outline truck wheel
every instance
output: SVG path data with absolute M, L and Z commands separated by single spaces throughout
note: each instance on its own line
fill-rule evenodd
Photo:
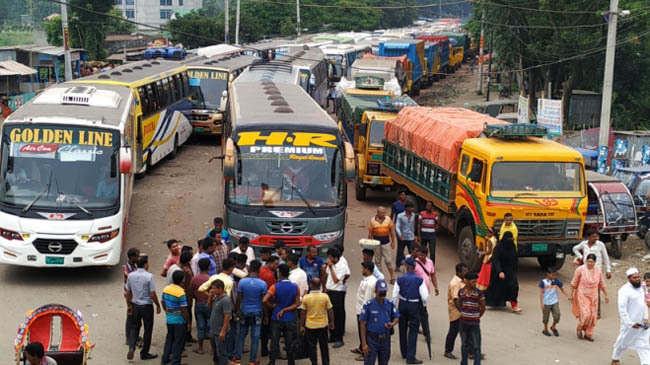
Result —
M 563 266 L 566 256 L 566 255 L 561 258 L 558 258 L 554 255 L 549 255 L 545 256 L 541 256 L 537 257 L 538 262 L 541 268 L 545 270 L 547 269 L 551 269 L 555 271 L 557 271 Z
M 421 88 L 420 83 L 413 85 L 411 92 L 411 96 L 418 96 L 420 94 Z
M 362 183 L 360 179 L 357 179 L 357 181 L 355 185 L 355 195 L 357 200 L 359 201 L 363 201 L 366 199 L 367 187 Z
M 644 241 L 647 248 L 650 249 L 650 233 L 647 232 L 644 238 Z
M 615 238 L 611 240 L 610 245 L 609 251 L 611 256 L 619 260 L 622 256 L 622 240 L 619 238 Z
M 476 271 L 480 270 L 481 262 L 478 257 L 477 250 L 474 233 L 470 226 L 464 226 L 461 230 L 458 236 L 458 251 L 459 257 L 461 262 L 467 265 L 470 271 Z

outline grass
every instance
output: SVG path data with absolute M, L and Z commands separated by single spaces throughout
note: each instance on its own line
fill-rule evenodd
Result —
M 32 31 L 0 31 L 0 46 L 10 46 L 32 44 L 34 39 Z

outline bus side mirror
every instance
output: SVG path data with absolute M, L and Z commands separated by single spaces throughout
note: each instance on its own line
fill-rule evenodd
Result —
M 225 89 L 222 93 L 220 101 L 219 111 L 223 113 L 224 112 L 226 111 L 228 98 L 228 93 Z
M 131 148 L 122 147 L 121 149 L 120 147 L 119 159 L 120 173 L 123 174 L 131 174 L 132 162 Z
M 344 176 L 346 183 L 350 183 L 355 181 L 356 168 L 355 163 L 355 157 L 354 150 L 352 146 L 349 142 L 344 142 Z
M 231 137 L 226 140 L 225 152 L 224 150 L 223 169 L 223 175 L 225 180 L 228 181 L 233 180 L 235 175 L 235 149 L 234 142 Z

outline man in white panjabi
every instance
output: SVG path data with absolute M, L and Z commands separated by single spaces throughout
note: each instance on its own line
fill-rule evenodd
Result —
M 612 358 L 612 365 L 619 365 L 622 356 L 625 350 L 630 349 L 636 351 L 640 359 L 640 364 L 645 365 L 650 365 L 650 330 L 644 326 L 644 319 L 646 311 L 646 307 L 644 291 L 641 286 L 641 277 L 637 268 L 631 268 L 626 271 L 628 282 L 619 289 L 618 296 L 618 309 L 620 320 L 620 332 L 614 347 Z

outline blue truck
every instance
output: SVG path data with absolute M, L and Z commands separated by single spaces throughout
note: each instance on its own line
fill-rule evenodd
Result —
M 406 56 L 410 62 L 410 66 L 409 70 L 412 77 L 409 81 L 412 84 L 407 88 L 410 95 L 419 95 L 421 88 L 425 86 L 423 82 L 423 77 L 426 73 L 425 68 L 425 41 L 421 40 L 407 39 L 396 39 L 388 42 L 383 42 L 379 44 L 379 56 L 384 57 L 393 57 Z

